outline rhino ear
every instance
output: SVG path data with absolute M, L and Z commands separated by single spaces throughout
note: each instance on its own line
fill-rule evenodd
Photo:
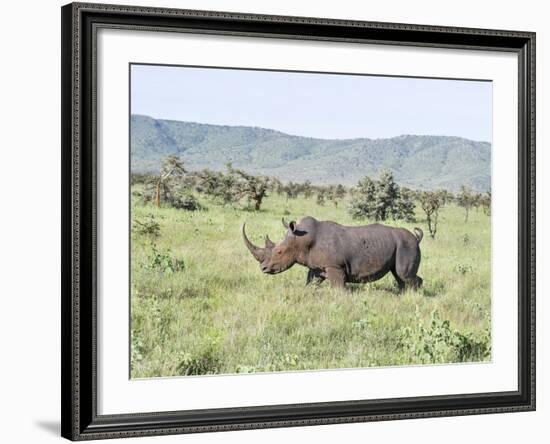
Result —
M 282 220 L 282 222 L 284 227 L 294 233 L 296 229 L 296 222 L 294 221 L 289 222 L 291 223 L 286 223 L 286 222 L 283 217 Z

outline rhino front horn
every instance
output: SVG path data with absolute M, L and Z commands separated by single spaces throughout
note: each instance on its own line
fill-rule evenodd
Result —
M 265 249 L 260 248 L 254 245 L 248 238 L 245 231 L 245 223 L 243 223 L 242 228 L 242 234 L 244 242 L 247 247 L 251 253 L 258 262 L 262 262 L 264 260 L 265 254 Z

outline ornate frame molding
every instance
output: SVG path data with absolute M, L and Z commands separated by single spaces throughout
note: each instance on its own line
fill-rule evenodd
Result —
M 535 86 L 535 33 L 525 32 L 327 19 L 323 18 L 278 16 L 78 3 L 62 7 L 62 308 L 62 436 L 72 440 L 80 440 L 325 424 L 525 411 L 535 410 Z M 277 38 L 307 39 L 516 52 L 519 63 L 519 138 L 518 142 L 519 170 L 519 349 L 519 391 L 512 392 L 396 399 L 382 401 L 354 401 L 222 409 L 203 411 L 158 412 L 141 414 L 97 415 L 97 397 L 95 364 L 96 342 L 96 258 L 95 71 L 95 41 L 97 27 L 179 32 L 197 32 Z

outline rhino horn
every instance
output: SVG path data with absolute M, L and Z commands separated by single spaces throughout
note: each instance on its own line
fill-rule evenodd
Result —
M 275 245 L 275 243 L 274 242 L 270 240 L 268 235 L 266 235 L 265 238 L 265 248 L 270 249 L 274 247 Z
M 251 253 L 258 262 L 262 262 L 264 260 L 265 256 L 265 249 L 260 248 L 254 245 L 248 238 L 245 231 L 245 225 L 243 222 L 242 229 L 242 234 L 244 242 L 247 247 Z

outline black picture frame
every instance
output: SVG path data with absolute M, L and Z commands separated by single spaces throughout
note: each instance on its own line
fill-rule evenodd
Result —
M 62 6 L 62 67 L 62 123 L 61 127 L 62 145 L 62 329 L 62 437 L 78 440 L 324 424 L 508 412 L 535 410 L 535 33 L 529 32 L 461 28 L 314 18 L 276 16 L 79 3 Z M 518 172 L 519 228 L 517 239 L 519 249 L 518 286 L 518 391 L 460 395 L 335 402 L 111 415 L 97 415 L 96 346 L 96 181 L 95 38 L 98 27 L 198 32 L 279 38 L 303 39 L 512 52 L 518 56 L 519 104 Z

